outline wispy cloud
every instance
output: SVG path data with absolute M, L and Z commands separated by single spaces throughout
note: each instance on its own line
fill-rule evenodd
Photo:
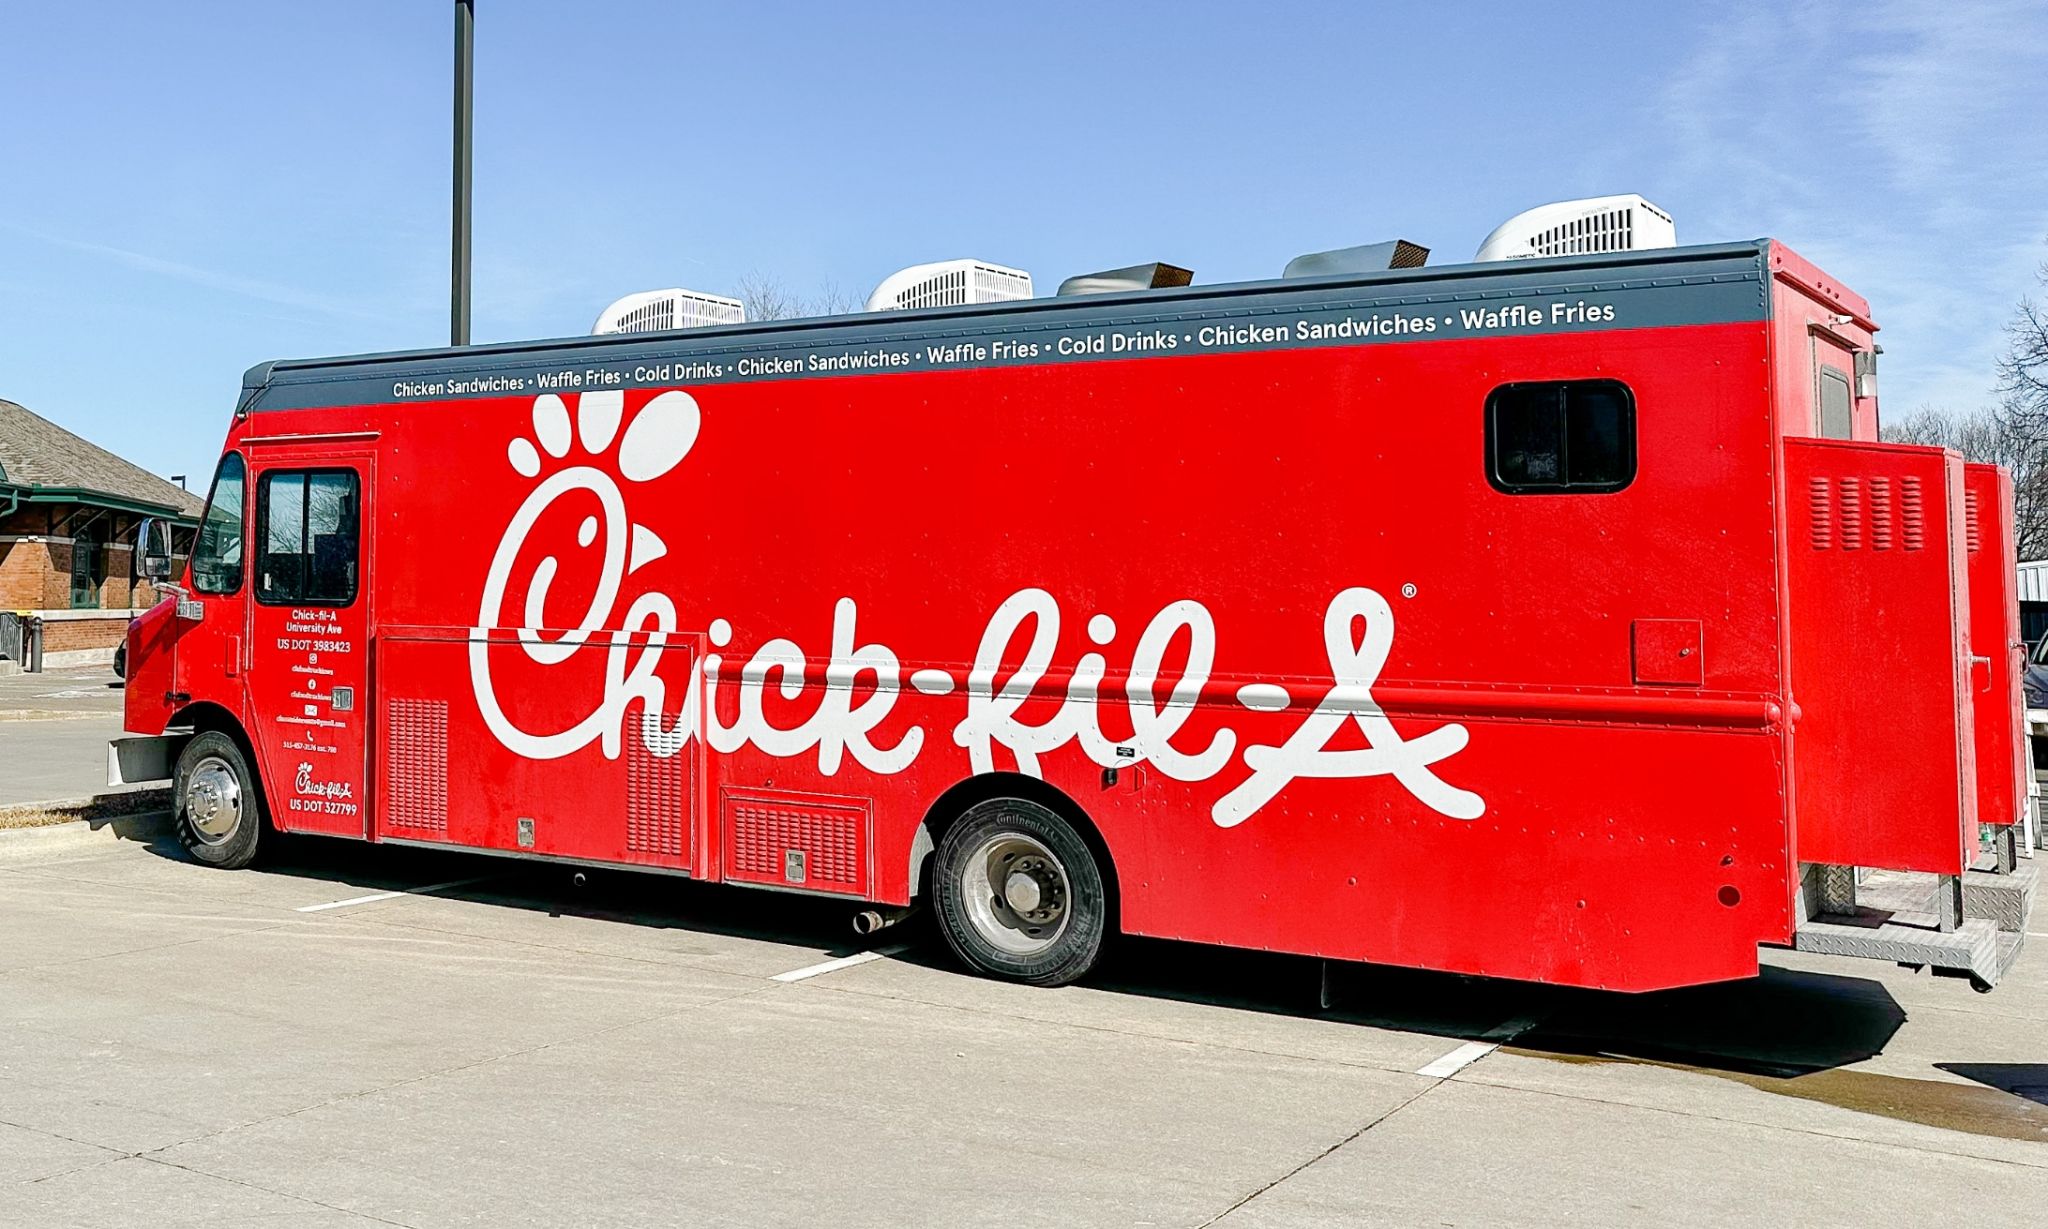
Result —
M 2038 67 L 2048 56 L 2048 2 L 2023 0 L 1927 5 L 1895 1 L 1851 9 L 1814 5 L 1730 8 L 1701 25 L 1698 49 L 1664 86 L 1661 120 L 1671 142 L 1658 161 L 1691 237 L 1771 234 L 1792 244 L 1867 295 L 1885 329 L 1885 402 L 1893 416 L 1930 402 L 1962 410 L 1987 401 L 2006 320 L 2048 251 L 2048 168 L 2038 134 L 2048 123 L 2048 85 Z
M 36 241 L 103 259 L 135 270 L 258 301 L 333 316 L 367 320 L 378 319 L 387 314 L 348 299 L 215 269 L 210 269 L 112 245 L 53 235 L 0 219 L 0 228 Z

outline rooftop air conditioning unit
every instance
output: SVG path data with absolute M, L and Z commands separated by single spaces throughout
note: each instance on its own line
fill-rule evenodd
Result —
M 591 331 L 593 335 L 600 334 L 649 332 L 745 322 L 744 307 L 739 300 L 676 288 L 630 294 L 617 300 L 601 312 Z
M 1191 284 L 1193 275 L 1190 270 L 1161 262 L 1153 262 L 1123 268 L 1073 276 L 1063 280 L 1057 291 L 1058 296 L 1069 296 L 1183 287 Z
M 1304 254 L 1289 261 L 1281 274 L 1284 279 L 1347 275 L 1423 267 L 1431 250 L 1404 240 L 1393 240 L 1374 244 Z
M 1473 260 L 1478 262 L 1652 249 L 1677 246 L 1673 217 L 1637 194 L 1624 194 L 1548 204 L 1519 214 L 1495 229 L 1482 244 Z
M 867 312 L 991 303 L 1031 298 L 1033 291 L 1031 276 L 1024 271 L 980 261 L 964 259 L 911 266 L 886 277 L 866 301 Z

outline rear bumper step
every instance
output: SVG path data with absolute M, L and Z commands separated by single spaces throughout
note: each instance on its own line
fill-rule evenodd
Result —
M 1795 951 L 1883 960 L 1967 975 L 1981 990 L 1994 987 L 2017 958 L 2023 946 L 2038 882 L 2038 866 L 2027 865 L 2005 874 L 1972 870 L 1963 875 L 1963 921 L 1948 932 L 1939 928 L 1936 910 L 1937 876 L 1873 870 L 1855 889 L 1856 906 L 1847 911 L 1818 913 L 1818 895 L 1811 885 L 1821 868 L 1806 867 L 1809 889 L 1801 897 L 1810 913 L 1795 930 Z

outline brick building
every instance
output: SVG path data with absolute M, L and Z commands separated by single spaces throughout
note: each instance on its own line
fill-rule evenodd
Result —
M 172 522 L 171 542 L 179 567 L 192 542 L 203 502 L 180 487 L 62 429 L 12 401 L 0 400 L 0 611 L 28 612 L 44 619 L 45 665 L 71 665 L 110 660 L 131 616 L 157 600 L 134 549 L 140 522 L 151 517 Z

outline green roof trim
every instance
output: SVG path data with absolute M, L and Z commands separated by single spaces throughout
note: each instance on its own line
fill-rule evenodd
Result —
M 72 503 L 170 520 L 185 527 L 196 527 L 200 520 L 169 505 L 111 495 L 81 488 L 45 487 L 0 482 L 0 492 L 8 497 L 9 511 L 22 504 Z

